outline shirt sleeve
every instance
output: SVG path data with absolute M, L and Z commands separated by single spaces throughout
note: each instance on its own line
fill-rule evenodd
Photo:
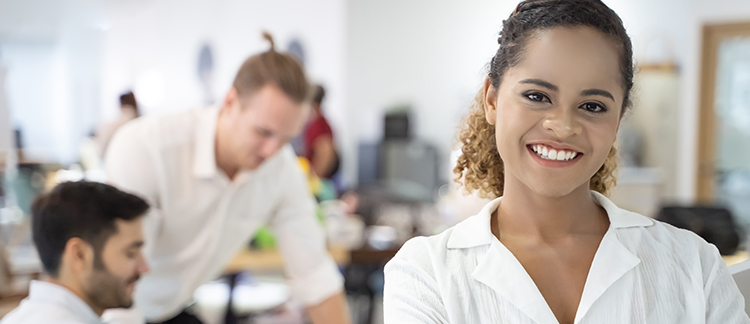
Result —
M 730 273 L 726 264 L 720 256 L 718 249 L 713 245 L 705 244 L 707 247 L 702 250 L 702 259 L 707 261 L 703 261 L 704 275 L 704 288 L 706 299 L 706 324 L 733 323 L 750 323 L 750 319 L 745 311 L 745 304 L 744 299 Z
M 314 306 L 337 293 L 343 291 L 343 278 L 336 264 L 327 251 L 324 230 L 315 217 L 315 201 L 308 189 L 305 176 L 297 164 L 294 154 L 290 147 L 285 147 L 281 154 L 285 154 L 284 161 L 285 167 L 280 180 L 283 181 L 282 195 L 277 206 L 275 214 L 270 218 L 268 226 L 276 235 L 279 249 L 285 261 L 285 272 L 293 295 L 303 304 L 307 306 Z
M 448 316 L 435 279 L 425 245 L 426 238 L 421 237 L 412 239 L 405 244 L 393 259 L 386 264 L 384 271 L 385 281 L 383 301 L 384 313 L 384 324 L 410 323 L 431 324 L 448 323 Z
M 148 213 L 143 219 L 143 231 L 145 243 L 143 250 L 144 255 L 150 256 L 157 237 L 162 219 L 162 214 L 159 208 L 157 165 L 156 161 L 155 148 L 147 145 L 145 139 L 154 134 L 144 134 L 141 123 L 133 122 L 125 125 L 115 134 L 110 143 L 105 158 L 105 166 L 107 182 L 121 190 L 134 194 L 147 201 L 150 206 Z

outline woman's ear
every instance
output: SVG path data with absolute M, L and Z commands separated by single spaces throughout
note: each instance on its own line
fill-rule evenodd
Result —
M 491 81 L 489 77 L 485 79 L 484 88 L 484 96 L 483 100 L 485 115 L 487 122 L 491 125 L 495 125 L 496 121 L 497 113 L 497 89 L 492 85 Z

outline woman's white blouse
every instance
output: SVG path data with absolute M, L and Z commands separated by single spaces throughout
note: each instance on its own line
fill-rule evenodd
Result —
M 575 323 L 646 323 L 663 324 L 710 323 L 715 324 L 750 323 L 750 319 L 744 311 L 744 300 L 716 248 L 692 233 L 619 208 L 599 193 L 591 192 L 595 199 L 607 212 L 611 224 L 595 254 L 576 315 Z M 435 236 L 415 238 L 407 242 L 385 268 L 384 315 L 385 323 L 484 323 L 543 324 L 559 323 L 531 278 L 516 258 L 490 231 L 490 217 L 501 201 L 500 197 L 484 207 L 480 213 Z

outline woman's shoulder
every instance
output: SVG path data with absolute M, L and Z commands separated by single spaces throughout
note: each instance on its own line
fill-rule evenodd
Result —
M 668 259 L 679 260 L 680 263 L 684 262 L 697 261 L 701 263 L 719 258 L 719 256 L 717 248 L 695 233 L 654 219 L 653 225 L 640 227 L 624 228 L 618 231 L 618 236 L 623 244 L 637 254 L 641 255 L 648 254 L 661 260 Z
M 624 245 L 637 254 L 650 253 L 666 258 L 683 258 L 689 255 L 698 256 L 708 253 L 714 253 L 715 247 L 693 232 L 677 227 L 643 215 L 620 208 L 607 198 L 595 192 L 594 196 L 609 215 L 611 227 L 615 229 L 618 238 Z
M 406 242 L 392 259 L 391 263 L 397 263 L 404 262 L 416 267 L 423 269 L 432 274 L 433 270 L 459 266 L 465 263 L 460 260 L 468 258 L 473 258 L 481 251 L 473 249 L 478 247 L 483 252 L 482 246 L 489 246 L 493 237 L 489 229 L 489 216 L 481 213 L 470 217 L 436 235 L 414 237 Z
M 454 226 L 438 234 L 429 236 L 420 236 L 414 237 L 405 242 L 396 254 L 394 258 L 411 261 L 430 260 L 442 251 L 446 250 L 447 242 L 455 228 Z
M 639 229 L 640 234 L 648 239 L 663 243 L 678 244 L 706 244 L 705 240 L 692 231 L 676 227 L 672 225 L 661 221 L 657 219 L 653 219 L 643 215 L 637 214 L 641 217 L 650 219 L 653 225 L 647 226 L 634 227 Z
M 420 236 L 412 238 L 405 242 L 393 258 L 385 265 L 384 272 L 386 278 L 403 277 L 407 277 L 422 278 L 430 282 L 435 283 L 439 281 L 440 274 L 446 270 L 446 264 L 447 242 L 456 227 L 452 227 L 439 234 L 428 236 Z

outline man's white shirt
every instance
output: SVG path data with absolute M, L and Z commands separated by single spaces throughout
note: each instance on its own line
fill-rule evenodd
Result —
M 343 289 L 343 279 L 335 263 L 327 252 L 323 230 L 315 218 L 315 201 L 308 189 L 305 175 L 298 166 L 297 159 L 289 145 L 263 163 L 257 170 L 240 172 L 233 181 L 217 168 L 215 160 L 215 135 L 219 108 L 207 108 L 138 119 L 123 126 L 113 138 L 105 159 L 108 182 L 123 190 L 140 195 L 153 207 L 144 219 L 145 255 L 151 271 L 140 279 L 134 294 L 136 307 L 151 321 L 166 320 L 180 312 L 197 287 L 221 274 L 224 268 L 262 225 L 267 224 L 276 235 L 278 247 L 285 261 L 286 275 L 293 295 L 305 305 L 315 305 Z
M 102 324 L 98 315 L 82 300 L 76 295 L 64 287 L 52 283 L 41 281 L 32 281 L 30 285 L 29 296 L 21 302 L 19 306 L 0 320 L 0 324 L 48 324 L 52 323 L 61 324 Z

